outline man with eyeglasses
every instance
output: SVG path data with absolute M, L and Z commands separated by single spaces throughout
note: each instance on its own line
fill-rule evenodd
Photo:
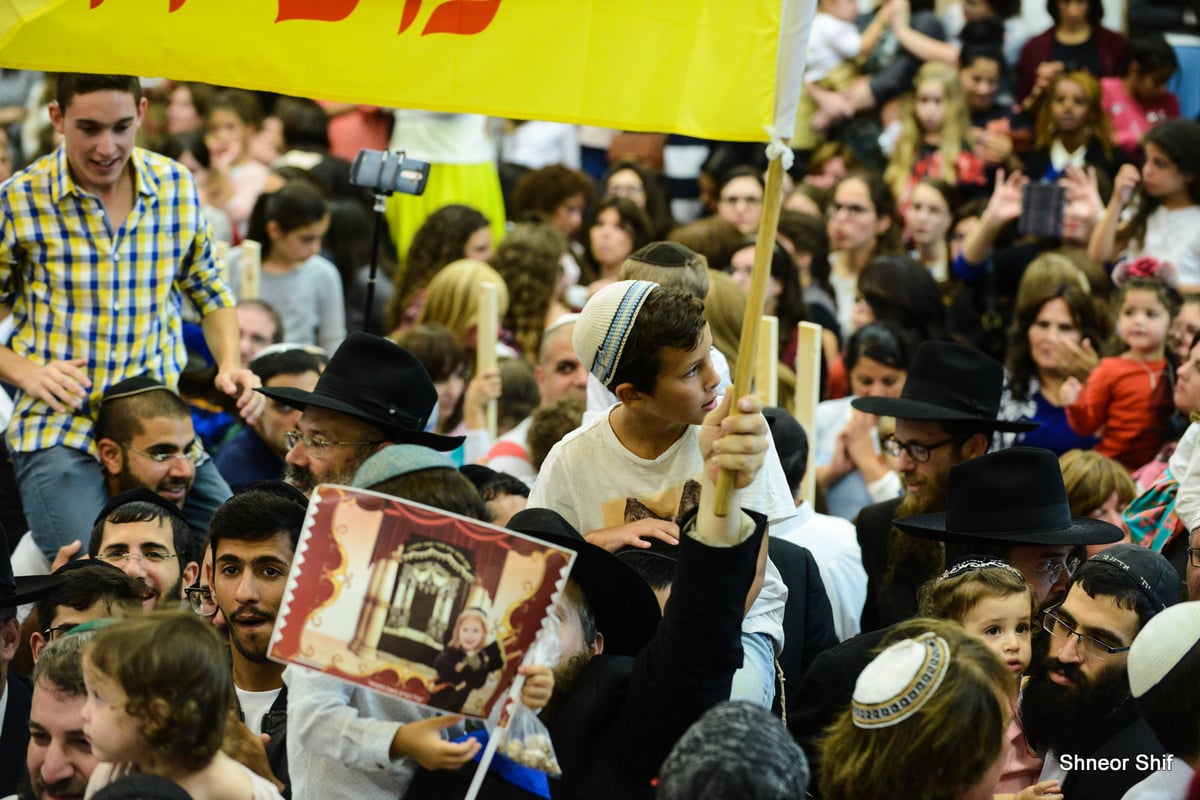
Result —
M 142 613 L 143 588 L 137 581 L 115 565 L 99 559 L 88 559 L 68 563 L 53 573 L 61 577 L 62 582 L 52 593 L 35 604 L 33 613 L 37 621 L 37 629 L 31 634 L 29 643 L 34 663 L 38 661 L 44 648 L 81 624 L 98 619 L 124 616 Z
M 913 537 L 892 524 L 895 519 L 944 511 L 947 482 L 951 467 L 986 454 L 996 431 L 1028 431 L 1038 426 L 1034 423 L 997 420 L 1004 379 L 1003 366 L 979 351 L 956 343 L 928 341 L 918 348 L 899 398 L 862 397 L 852 400 L 852 407 L 866 413 L 897 418 L 894 435 L 882 441 L 885 451 L 894 458 L 905 490 L 901 497 L 862 508 L 857 521 L 857 534 L 868 579 L 868 592 L 861 619 L 863 632 L 876 630 L 916 614 L 918 586 L 941 573 L 945 563 L 942 543 Z
M 261 480 L 279 480 L 285 471 L 284 459 L 289 448 L 285 436 L 287 432 L 295 429 L 301 416 L 300 409 L 280 400 L 269 399 L 259 420 L 252 426 L 246 427 L 223 444 L 214 459 L 217 468 L 234 492 Z M 310 392 L 315 388 L 320 372 L 320 363 L 315 356 L 302 349 L 295 348 L 261 354 L 250 363 L 250 368 L 266 388 L 286 387 Z
M 1158 553 L 1134 544 L 1118 544 L 1106 549 L 1086 561 L 1075 574 L 1063 602 L 1044 611 L 1041 619 L 1045 640 L 1036 650 L 1021 698 L 1021 717 L 1028 743 L 1046 759 L 1040 780 L 1059 779 L 1064 796 L 1102 800 L 1121 798 L 1130 787 L 1150 775 L 1151 756 L 1164 762 L 1165 751 L 1139 713 L 1131 694 L 1127 669 L 1128 651 L 1139 631 L 1157 614 L 1183 599 L 1183 586 L 1177 571 Z
M 101 512 L 92 531 L 88 552 L 91 558 L 105 561 L 119 568 L 139 583 L 142 590 L 142 603 L 145 610 L 179 608 L 183 595 L 182 587 L 194 583 L 200 566 L 192 559 L 192 537 L 186 521 L 177 506 L 150 489 L 140 488 L 116 495 Z
M 1108 545 L 1122 540 L 1124 531 L 1102 520 L 1072 515 L 1059 463 L 1052 451 L 1030 447 L 1012 447 L 951 467 L 944 512 L 898 519 L 895 527 L 914 537 L 943 543 L 948 565 L 969 557 L 992 556 L 1006 561 L 1021 572 L 1041 608 L 1061 601 L 1088 545 Z
M 360 332 L 349 335 L 333 354 L 312 391 L 290 387 L 258 388 L 263 395 L 303 411 L 295 429 L 286 433 L 287 445 L 285 479 L 307 496 L 320 483 L 349 484 L 360 466 L 373 454 L 389 444 L 410 443 L 448 452 L 459 447 L 465 439 L 426 432 L 438 395 L 428 372 L 413 355 L 388 339 Z

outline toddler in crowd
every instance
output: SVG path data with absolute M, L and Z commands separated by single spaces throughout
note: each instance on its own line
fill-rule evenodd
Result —
M 960 624 L 967 633 L 980 639 L 1003 660 L 1018 681 L 1030 664 L 1032 649 L 1032 614 L 1036 606 L 1036 598 L 1020 572 L 1004 561 L 987 558 L 969 558 L 952 565 L 940 576 L 921 587 L 920 616 L 952 620 Z M 996 789 L 998 795 L 1023 800 L 1063 798 L 1057 791 L 1057 780 L 1036 783 L 1043 762 L 1027 748 L 1023 730 L 1015 714 L 1007 729 L 1007 742 L 1003 768 Z
M 1179 305 L 1178 295 L 1173 288 L 1174 270 L 1147 257 L 1131 262 L 1122 262 L 1114 273 L 1117 336 L 1125 352 L 1101 360 L 1083 384 L 1076 377 L 1068 377 L 1060 387 L 1059 404 L 1066 408 L 1068 423 L 1077 434 L 1090 435 L 1103 430 L 1095 451 L 1116 460 L 1131 471 L 1150 461 L 1165 438 L 1167 420 L 1173 410 L 1165 350 L 1168 326 Z
M 281 796 L 273 783 L 220 751 L 236 703 L 232 677 L 224 648 L 208 620 L 189 612 L 165 612 L 119 622 L 101 630 L 83 653 L 83 673 L 88 695 L 82 710 L 84 730 L 99 763 L 88 784 L 86 798 L 126 774 L 143 773 L 166 777 L 185 789 L 196 800 L 221 800 L 232 797 L 279 800 Z

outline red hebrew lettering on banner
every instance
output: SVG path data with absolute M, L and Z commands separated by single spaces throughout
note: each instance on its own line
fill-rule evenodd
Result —
M 436 8 L 422 31 L 421 35 L 444 33 L 463 35 L 473 35 L 483 32 L 495 18 L 502 0 L 449 0 Z M 357 8 L 358 0 L 278 0 L 278 13 L 275 22 L 298 20 L 337 22 L 345 19 Z M 423 0 L 406 0 L 397 34 L 402 34 L 416 21 Z M 172 13 L 183 7 L 187 0 L 169 0 L 169 12 Z M 90 10 L 102 5 L 106 0 L 90 0 Z
M 422 32 L 422 36 L 437 33 L 451 33 L 461 35 L 474 35 L 483 31 L 490 25 L 498 10 L 502 0 L 450 0 L 436 9 Z
M 358 0 L 279 0 L 276 22 L 299 19 L 335 22 L 343 20 L 351 14 L 358 4 Z
M 170 0 L 168 10 L 170 14 L 180 9 L 185 4 L 186 0 Z M 90 9 L 94 9 L 102 5 L 105 0 L 90 0 Z

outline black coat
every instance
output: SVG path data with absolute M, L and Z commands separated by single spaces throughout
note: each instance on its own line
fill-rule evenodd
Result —
M 10 671 L 7 675 L 7 706 L 0 730 L 0 798 L 14 793 L 26 763 L 26 754 L 30 737 L 28 724 L 31 710 L 32 684 L 27 676 Z
M 861 630 L 868 633 L 917 615 L 917 590 L 928 577 L 910 568 L 897 569 L 894 582 L 886 585 L 884 581 L 890 558 L 889 538 L 900 498 L 864 507 L 860 512 L 857 523 L 857 535 L 864 567 L 868 577 L 867 595 L 861 618 Z

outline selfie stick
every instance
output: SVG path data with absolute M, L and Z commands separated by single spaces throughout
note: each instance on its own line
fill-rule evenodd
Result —
M 392 152 L 363 149 L 358 152 L 350 169 L 350 183 L 370 189 L 374 196 L 373 209 L 376 213 L 364 314 L 363 330 L 369 332 L 376 285 L 378 266 L 378 255 L 382 237 L 382 229 L 387 197 L 396 192 L 420 196 L 424 191 L 430 171 L 430 164 L 407 158 L 403 151 Z

